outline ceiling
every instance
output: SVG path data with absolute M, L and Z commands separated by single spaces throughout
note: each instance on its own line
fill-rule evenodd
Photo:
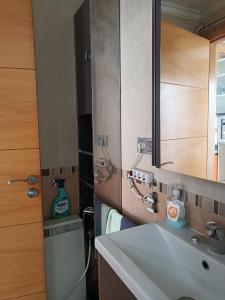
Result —
M 162 0 L 162 4 L 161 7 L 162 11 L 162 15 L 171 21 L 177 22 L 178 22 L 180 26 L 183 22 L 183 27 L 190 30 L 193 30 L 200 25 L 214 18 L 219 13 L 224 9 L 224 17 L 225 15 L 225 0 L 214 0 L 216 1 L 208 0 Z

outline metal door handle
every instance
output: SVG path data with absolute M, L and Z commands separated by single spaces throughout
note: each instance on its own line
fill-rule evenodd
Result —
M 38 196 L 39 192 L 37 189 L 33 188 L 29 188 L 27 191 L 27 196 L 30 198 L 34 198 Z
M 38 178 L 36 176 L 32 175 L 29 176 L 25 179 L 16 179 L 8 180 L 8 184 L 11 184 L 9 185 L 17 183 L 24 182 L 30 185 L 33 185 L 37 183 L 38 182 Z

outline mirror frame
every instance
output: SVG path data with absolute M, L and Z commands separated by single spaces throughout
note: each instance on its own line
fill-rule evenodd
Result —
M 162 167 L 161 166 L 161 154 L 160 139 L 161 141 L 160 134 L 160 55 L 161 33 L 161 0 L 152 0 L 152 165 L 158 168 Z

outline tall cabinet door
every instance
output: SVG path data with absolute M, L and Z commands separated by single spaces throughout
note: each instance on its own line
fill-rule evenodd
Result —
M 45 285 L 43 235 L 42 207 L 41 196 L 39 147 L 38 134 L 37 107 L 33 36 L 32 17 L 32 0 L 0 0 L 0 197 L 1 201 L 0 212 L 0 299 L 45 300 Z M 31 175 L 35 176 L 34 181 L 25 180 Z

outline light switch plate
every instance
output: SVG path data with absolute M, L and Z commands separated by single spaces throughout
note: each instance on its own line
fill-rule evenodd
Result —
M 108 136 L 106 135 L 97 135 L 96 140 L 97 145 L 99 146 L 108 147 Z

